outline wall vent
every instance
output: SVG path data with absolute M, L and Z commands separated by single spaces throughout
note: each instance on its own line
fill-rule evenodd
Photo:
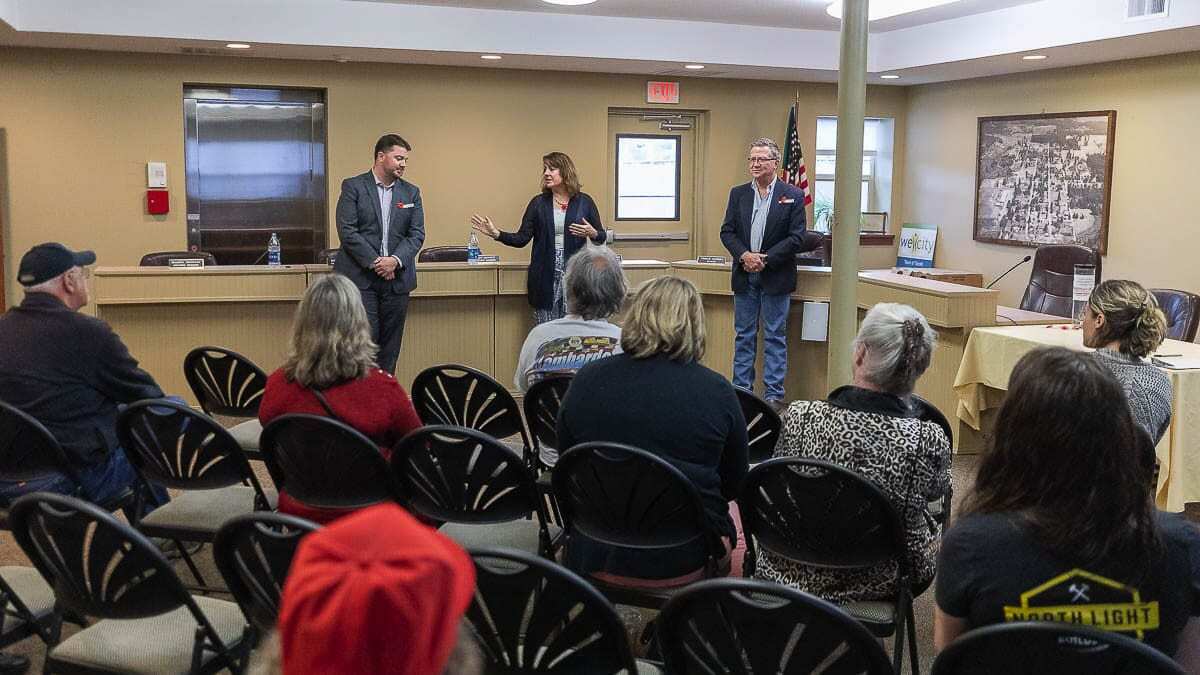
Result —
M 1162 18 L 1168 16 L 1170 0 L 1126 0 L 1126 19 Z

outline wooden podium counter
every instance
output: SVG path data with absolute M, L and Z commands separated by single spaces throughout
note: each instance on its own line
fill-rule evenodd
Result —
M 910 305 L 923 313 L 938 333 L 939 339 L 929 370 L 918 383 L 917 393 L 944 411 L 953 428 L 958 424 L 954 413 L 957 403 L 953 383 L 971 328 L 996 325 L 997 291 L 915 277 L 883 270 L 861 271 L 856 294 L 861 317 L 868 308 L 879 302 L 896 302 Z M 788 399 L 823 399 L 829 393 L 826 375 L 827 348 L 825 342 L 800 340 L 804 301 L 829 302 L 831 290 L 831 269 L 827 267 L 798 267 L 797 288 L 793 294 L 788 323 L 788 371 L 784 384 Z M 733 337 L 733 302 L 728 265 L 684 261 L 671 264 L 674 273 L 695 283 L 704 296 L 707 333 L 705 365 L 730 377 L 732 373 Z M 760 338 L 757 374 L 761 380 L 762 347 Z
M 183 358 L 192 348 L 208 344 L 237 350 L 270 373 L 286 359 L 294 310 L 312 278 L 332 271 L 327 265 L 285 265 L 281 266 L 222 266 L 203 268 L 134 267 L 98 267 L 92 276 L 92 311 L 115 329 L 141 364 L 169 394 L 177 394 L 196 404 L 182 374 Z M 420 263 L 417 288 L 412 295 L 396 377 L 408 388 L 418 372 L 431 364 L 459 362 L 493 374 L 503 384 L 510 387 L 521 345 L 532 324 L 532 313 L 525 297 L 527 263 Z M 646 279 L 671 273 L 667 262 L 630 260 L 622 263 L 632 288 Z
M 102 267 L 95 270 L 92 281 L 94 311 L 120 334 L 133 354 L 168 392 L 192 399 L 182 374 L 183 355 L 196 346 L 216 344 L 242 353 L 270 372 L 279 366 L 286 356 L 294 309 L 313 277 L 331 272 L 325 265 L 289 265 L 281 266 L 223 266 L 195 269 L 152 267 Z M 420 370 L 432 364 L 454 362 L 484 370 L 510 388 L 521 344 L 532 325 L 532 312 L 526 300 L 526 262 L 419 264 L 418 285 L 410 303 L 397 377 L 407 388 Z M 923 313 L 939 333 L 938 349 L 916 391 L 944 411 L 956 426 L 954 380 L 971 328 L 997 325 L 997 292 L 883 271 L 860 272 L 857 298 L 861 311 L 879 302 L 909 303 Z M 632 289 L 645 280 L 670 273 L 691 280 L 704 297 L 707 333 L 706 366 L 731 376 L 733 345 L 733 303 L 728 265 L 627 259 L 622 263 Z M 789 323 L 789 370 L 785 382 L 788 399 L 820 399 L 826 397 L 826 343 L 800 340 L 804 301 L 825 302 L 830 298 L 831 272 L 828 267 L 799 267 Z

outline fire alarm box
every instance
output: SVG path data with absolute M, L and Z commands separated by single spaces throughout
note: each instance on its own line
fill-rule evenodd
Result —
M 148 213 L 152 215 L 161 215 L 169 213 L 169 195 L 167 190 L 152 190 L 147 190 L 147 195 L 146 200 Z

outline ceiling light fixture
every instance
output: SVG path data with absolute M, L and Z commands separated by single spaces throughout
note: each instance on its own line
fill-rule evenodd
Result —
M 501 55 L 491 54 L 484 54 L 479 57 L 484 60 L 493 60 L 491 61 L 500 60 L 503 58 Z
M 577 6 L 591 4 L 598 0 L 543 0 L 543 2 L 554 5 L 573 6 Z
M 873 21 L 927 9 L 953 3 L 961 0 L 872 0 L 869 5 L 868 20 Z M 842 0 L 835 0 L 826 7 L 826 14 L 838 19 L 842 19 L 843 4 Z
M 229 43 L 225 45 L 227 49 L 232 49 L 243 50 L 252 48 L 250 44 L 242 43 Z
M 900 79 L 901 75 L 891 74 L 880 75 L 881 79 L 889 80 L 893 80 Z
M 688 64 L 683 67 L 689 70 L 701 70 L 705 68 L 705 65 L 701 64 Z
M 1023 60 L 1032 61 L 1044 60 L 1048 58 L 1046 55 L 1038 54 L 1032 54 L 1023 56 L 1022 57 Z

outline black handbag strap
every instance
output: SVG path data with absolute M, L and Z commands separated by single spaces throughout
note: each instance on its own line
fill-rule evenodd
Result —
M 310 390 L 314 395 L 325 410 L 328 416 L 339 422 L 344 422 L 339 415 L 336 414 L 323 394 L 319 389 L 311 388 Z

